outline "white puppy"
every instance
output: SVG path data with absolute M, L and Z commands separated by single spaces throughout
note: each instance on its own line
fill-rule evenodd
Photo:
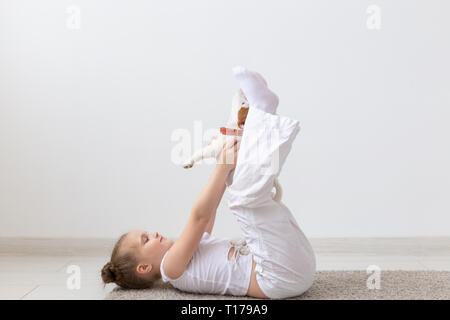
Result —
M 223 147 L 228 141 L 235 139 L 240 140 L 241 136 L 218 134 L 220 135 L 214 137 L 210 143 L 205 147 L 197 151 L 181 165 L 185 168 L 191 168 L 195 163 L 204 159 L 213 158 L 217 158 Z M 243 129 L 248 111 L 249 107 L 249 104 L 244 94 L 240 88 L 233 97 L 230 116 L 225 128 L 234 129 Z M 280 202 L 282 195 L 282 189 L 276 178 L 274 183 L 275 193 L 273 197 L 275 201 Z M 231 181 L 229 178 L 228 182 L 230 185 Z

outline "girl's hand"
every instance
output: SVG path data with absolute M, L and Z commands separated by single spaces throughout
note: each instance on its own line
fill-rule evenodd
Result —
M 222 150 L 216 159 L 217 161 L 217 167 L 227 172 L 232 171 L 235 167 L 237 162 L 237 158 L 240 145 L 240 140 L 239 142 L 235 139 L 229 141 L 229 142 L 225 144 Z

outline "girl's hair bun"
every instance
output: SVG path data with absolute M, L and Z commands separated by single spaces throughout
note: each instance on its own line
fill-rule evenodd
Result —
M 106 284 L 107 283 L 116 282 L 119 280 L 119 276 L 118 271 L 111 262 L 109 262 L 105 264 L 101 271 L 101 275 L 104 283 Z

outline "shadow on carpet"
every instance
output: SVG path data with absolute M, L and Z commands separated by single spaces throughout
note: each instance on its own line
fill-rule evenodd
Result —
M 450 271 L 382 271 L 379 278 L 380 288 L 368 289 L 367 280 L 372 276 L 365 271 L 318 271 L 312 287 L 307 292 L 300 296 L 288 299 L 289 300 L 359 300 L 363 299 L 368 300 L 376 299 L 397 300 L 412 299 L 416 300 L 429 299 L 450 299 Z M 248 297 L 237 297 L 226 295 L 215 295 L 186 293 L 174 288 L 169 284 L 158 280 L 153 288 L 141 290 L 128 290 L 117 287 L 104 298 L 110 300 L 214 300 L 255 299 Z

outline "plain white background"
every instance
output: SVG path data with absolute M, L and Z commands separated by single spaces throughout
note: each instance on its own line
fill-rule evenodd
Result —
M 308 237 L 353 237 L 450 236 L 450 89 L 450 3 L 446 1 L 352 1 L 284 0 L 174 1 L 0 0 L 0 236 L 51 237 L 115 237 L 135 227 L 175 237 L 181 232 L 195 198 L 206 183 L 213 166 L 203 164 L 186 171 L 171 161 L 171 153 L 177 142 L 170 139 L 174 130 L 185 129 L 194 134 L 194 121 L 201 121 L 204 130 L 221 127 L 228 118 L 232 94 L 237 88 L 230 67 L 240 64 L 261 72 L 280 98 L 279 113 L 300 120 L 302 128 L 280 177 L 284 190 L 284 199 Z M 219 236 L 238 236 L 239 228 L 228 209 L 225 196 L 217 215 L 215 233 Z M 377 5 L 381 10 L 381 30 L 371 30 L 366 27 L 368 5 Z M 70 5 L 80 9 L 80 29 L 74 29 L 67 25 Z

